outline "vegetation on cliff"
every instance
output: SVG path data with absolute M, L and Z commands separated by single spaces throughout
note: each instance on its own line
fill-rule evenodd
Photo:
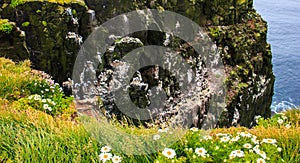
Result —
M 192 128 L 186 135 L 173 145 L 159 152 L 147 155 L 125 155 L 121 153 L 116 153 L 107 142 L 98 142 L 87 132 L 76 112 L 70 98 L 64 96 L 59 89 L 58 85 L 53 83 L 49 76 L 39 71 L 31 70 L 29 61 L 15 63 L 8 59 L 0 58 L 0 131 L 0 162 L 100 162 L 104 160 L 108 162 L 118 162 L 119 159 L 123 162 L 239 162 L 300 162 L 300 156 L 299 154 L 300 114 L 299 110 L 292 110 L 285 113 L 277 114 L 268 120 L 261 117 L 256 117 L 255 120 L 258 125 L 251 129 L 240 127 L 226 129 L 224 128 L 215 129 L 208 132 Z M 132 134 L 144 134 L 157 133 L 152 139 L 160 139 L 163 134 L 170 134 L 167 129 L 159 129 L 155 127 L 148 129 L 141 127 L 135 127 L 113 122 L 114 126 L 122 128 L 125 131 Z M 54 102 L 57 107 L 49 106 Z M 32 104 L 31 100 L 39 101 L 33 103 Z M 47 108 L 44 104 L 48 104 Z
M 4 32 L 8 34 L 10 34 L 12 32 L 14 24 L 7 19 L 0 19 L 0 32 Z

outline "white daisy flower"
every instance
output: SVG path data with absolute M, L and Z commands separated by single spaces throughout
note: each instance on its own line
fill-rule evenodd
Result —
M 263 139 L 262 142 L 262 143 L 273 144 L 277 143 L 276 139 L 272 139 L 268 138 L 267 139 Z
M 218 133 L 216 135 L 217 137 L 224 136 L 228 136 L 228 134 Z
M 241 138 L 239 136 L 237 136 L 233 137 L 230 141 L 232 142 L 236 142 Z
M 254 151 L 263 158 L 266 159 L 267 157 L 265 152 L 261 150 L 256 150 L 258 151 Z
M 164 156 L 170 159 L 174 158 L 176 155 L 176 153 L 173 149 L 169 148 L 165 148 L 163 152 L 162 153 Z
M 194 127 L 190 128 L 191 131 L 196 132 L 199 130 L 197 127 Z
M 52 108 L 47 104 L 43 104 L 44 111 L 45 110 L 53 111 L 52 110 Z
M 292 125 L 288 124 L 284 126 L 288 129 L 292 127 L 290 126 Z
M 255 144 L 259 144 L 259 140 L 256 139 L 256 137 L 252 137 L 254 138 L 251 138 L 251 141 Z
M 280 123 L 280 125 L 283 124 L 284 121 L 282 119 L 278 119 L 277 121 L 279 125 Z
M 256 162 L 259 163 L 264 163 L 267 162 L 263 159 L 262 158 L 258 158 Z
M 236 153 L 233 151 L 232 151 L 229 156 L 229 159 L 234 159 L 236 157 Z
M 163 129 L 159 129 L 158 132 L 160 133 L 164 132 L 168 132 L 169 129 L 167 128 Z
M 233 152 L 236 156 L 237 157 L 244 157 L 244 152 L 240 150 L 236 150 L 231 152 L 232 154 Z
M 202 138 L 205 140 L 212 140 L 212 136 L 208 135 L 206 135 Z
M 41 96 L 39 95 L 34 95 L 34 100 L 39 101 L 37 100 L 41 100 Z
M 284 120 L 288 119 L 288 117 L 284 115 L 280 117 Z
M 29 96 L 28 98 L 30 101 L 33 97 L 34 96 Z
M 231 139 L 230 138 L 229 136 L 225 136 L 219 139 L 221 140 L 219 141 L 223 142 L 227 142 Z
M 46 103 L 46 99 L 44 99 L 40 100 L 44 103 Z
M 257 124 L 258 122 L 261 117 L 261 115 L 257 115 L 259 116 L 255 116 L 254 119 Z
M 253 146 L 249 143 L 247 143 L 242 146 L 247 149 L 253 148 L 251 147 Z
M 259 146 L 260 145 L 256 145 L 253 149 L 257 154 L 257 151 L 260 151 Z
M 153 136 L 153 140 L 157 140 L 160 139 L 161 136 L 157 134 Z
M 106 153 L 110 152 L 111 148 L 109 146 L 106 146 L 102 147 L 100 151 L 104 153 Z
M 239 135 L 243 137 L 248 137 L 248 138 L 252 137 L 252 134 L 251 134 L 247 132 L 240 132 Z
M 283 151 L 282 150 L 282 148 L 278 147 L 277 150 L 279 152 Z
M 199 156 L 205 157 L 207 153 L 207 151 L 203 148 L 196 148 L 195 151 L 195 153 Z
M 112 158 L 112 162 L 115 163 L 120 163 L 122 160 L 123 159 L 119 156 L 113 156 Z
M 103 162 L 109 161 L 112 157 L 112 154 L 110 153 L 102 153 L 99 155 L 99 159 Z

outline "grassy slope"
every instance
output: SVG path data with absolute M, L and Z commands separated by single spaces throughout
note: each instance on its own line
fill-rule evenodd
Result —
M 29 67 L 30 63 L 27 61 L 16 64 L 9 60 L 0 58 L 0 158 L 0 162 L 99 162 L 99 156 L 101 147 L 107 143 L 99 142 L 91 137 L 79 120 L 71 120 L 69 112 L 75 107 L 72 105 L 64 112 L 65 116 L 60 115 L 54 117 L 39 109 L 25 105 L 21 102 L 23 98 L 27 98 L 31 93 L 27 87 L 32 81 L 41 78 L 32 73 Z M 212 139 L 207 141 L 203 139 L 201 131 L 189 132 L 181 139 L 170 147 L 176 151 L 176 155 L 173 162 L 218 162 L 226 160 L 228 162 L 235 162 L 256 161 L 259 156 L 250 152 L 243 148 L 244 143 L 252 141 L 244 138 L 235 143 L 224 144 L 218 136 L 214 136 L 218 133 L 228 133 L 232 135 L 236 135 L 242 131 L 247 131 L 257 136 L 258 139 L 269 138 L 273 138 L 277 140 L 277 146 L 282 148 L 282 152 L 276 152 L 276 148 L 272 145 L 267 145 L 261 144 L 261 148 L 266 152 L 271 162 L 275 160 L 279 161 L 283 159 L 287 162 L 300 162 L 299 138 L 300 132 L 299 122 L 300 118 L 300 111 L 292 111 L 286 114 L 289 120 L 285 120 L 284 124 L 280 125 L 276 122 L 282 117 L 277 116 L 272 119 L 265 120 L 259 119 L 259 126 L 252 129 L 247 129 L 242 127 L 226 129 L 216 129 L 211 131 Z M 150 155 L 128 156 L 112 151 L 112 153 L 121 156 L 124 162 L 152 162 L 156 161 L 165 162 L 171 162 L 171 159 L 167 159 L 160 151 Z M 137 134 L 152 133 L 158 129 L 133 128 L 133 127 L 123 126 L 122 129 L 127 132 Z M 228 157 L 232 150 L 236 150 L 241 148 L 245 153 L 245 157 L 231 160 Z M 198 147 L 204 147 L 210 156 L 205 158 L 199 156 L 193 151 Z M 289 122 L 291 127 L 285 126 Z

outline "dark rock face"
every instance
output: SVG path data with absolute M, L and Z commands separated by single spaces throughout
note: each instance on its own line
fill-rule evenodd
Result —
M 22 60 L 29 59 L 29 52 L 26 45 L 25 38 L 25 32 L 16 27 L 15 23 L 10 23 L 11 27 L 12 27 L 11 32 L 8 32 L 0 31 L 0 56 L 2 57 L 6 57 L 12 59 L 16 61 Z
M 30 53 L 30 58 L 33 68 L 45 71 L 50 74 L 59 82 L 63 82 L 69 77 L 71 77 L 73 66 L 77 53 L 80 48 L 80 44 L 84 41 L 82 37 L 87 37 L 89 30 L 89 15 L 85 6 L 78 4 L 71 4 L 62 5 L 54 3 L 40 2 L 29 2 L 19 5 L 14 8 L 9 5 L 0 12 L 1 16 L 15 22 L 18 27 L 26 33 L 26 44 Z
M 227 1 L 207 0 L 198 1 L 180 0 L 156 1 L 144 1 L 86 0 L 86 6 L 75 3 L 65 4 L 59 4 L 43 2 L 28 2 L 13 8 L 9 6 L 10 1 L 0 1 L 0 6 L 7 6 L 0 9 L 0 18 L 5 18 L 17 23 L 15 25 L 25 32 L 26 38 L 20 36 L 16 30 L 10 34 L 0 33 L 0 55 L 9 57 L 13 59 L 20 60 L 28 58 L 27 47 L 34 68 L 45 71 L 53 76 L 58 82 L 62 82 L 71 77 L 73 66 L 76 56 L 81 44 L 88 36 L 92 32 L 93 28 L 96 24 L 100 25 L 109 19 L 119 14 L 138 9 L 148 8 L 162 10 L 169 10 L 183 15 L 191 19 L 204 28 L 215 42 L 219 48 L 227 76 L 226 82 L 227 90 L 226 109 L 223 113 L 218 125 L 227 127 L 239 124 L 243 126 L 252 127 L 255 115 L 260 115 L 268 118 L 271 114 L 270 106 L 273 93 L 273 87 L 275 78 L 272 71 L 271 54 L 270 45 L 266 42 L 267 26 L 266 22 L 254 11 L 252 0 L 231 0 Z M 199 126 L 203 119 L 209 99 L 199 99 L 196 100 L 194 107 L 186 114 L 195 120 L 194 125 Z M 165 38 L 164 34 L 161 34 L 149 31 L 145 32 L 135 33 L 131 37 L 138 38 L 145 45 L 161 45 Z M 109 54 L 106 57 L 107 66 L 113 69 L 110 65 L 114 60 L 121 58 L 127 50 L 133 48 L 128 45 L 114 52 L 112 58 Z M 142 75 L 144 80 L 149 80 L 145 71 Z M 171 118 L 177 120 L 172 116 L 178 113 L 171 113 Z M 159 123 L 167 118 L 162 118 Z M 23 44 L 25 38 L 26 45 Z M 183 42 L 178 41 L 183 46 Z M 151 82 L 157 84 L 155 80 Z M 143 94 L 137 94 L 143 96 Z

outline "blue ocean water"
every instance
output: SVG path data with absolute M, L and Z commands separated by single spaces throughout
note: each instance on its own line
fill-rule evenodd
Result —
M 271 45 L 273 56 L 273 70 L 276 77 L 275 84 L 275 93 L 273 97 L 272 110 L 277 112 L 291 108 L 291 107 L 300 106 L 300 0 L 254 0 L 254 7 L 262 16 L 268 23 L 268 41 Z

